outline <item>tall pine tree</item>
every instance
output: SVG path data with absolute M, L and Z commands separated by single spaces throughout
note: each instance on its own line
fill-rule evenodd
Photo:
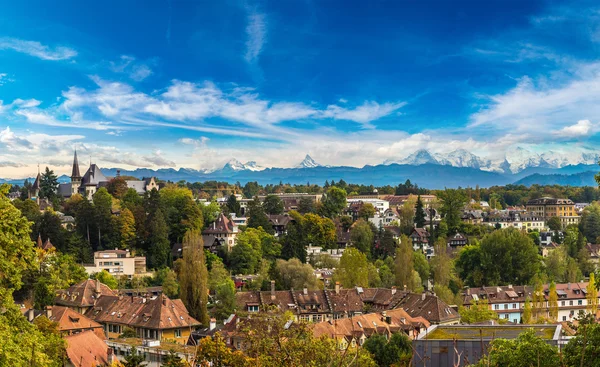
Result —
M 415 227 L 420 228 L 424 228 L 424 227 L 426 223 L 426 212 L 425 214 L 423 203 L 419 194 L 417 200 L 415 207 L 415 214 L 414 219 Z
M 150 256 L 148 260 L 150 268 L 159 269 L 168 265 L 170 250 L 168 235 L 168 227 L 162 212 L 159 208 L 153 215 L 149 216 L 147 228 L 148 232 L 147 246 L 147 251 Z

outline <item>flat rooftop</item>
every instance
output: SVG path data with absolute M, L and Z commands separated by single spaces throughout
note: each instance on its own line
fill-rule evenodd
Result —
M 552 340 L 560 336 L 560 331 L 561 327 L 559 323 L 556 325 L 485 325 L 481 326 L 475 325 L 435 325 L 429 328 L 424 332 L 419 335 L 418 340 L 451 340 L 455 339 L 460 340 L 488 340 L 501 338 L 504 339 L 513 339 L 517 338 L 519 334 L 529 329 L 533 329 L 538 337 L 547 340 Z

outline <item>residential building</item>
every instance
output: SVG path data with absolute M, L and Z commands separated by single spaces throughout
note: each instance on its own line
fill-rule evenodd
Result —
M 384 200 L 389 202 L 390 207 L 396 207 L 401 206 L 410 199 L 414 199 L 416 203 L 418 195 L 388 195 L 384 196 Z M 420 195 L 422 201 L 425 207 L 426 207 L 437 202 L 437 197 L 434 195 Z
M 434 248 L 430 245 L 429 240 L 429 234 L 427 230 L 423 228 L 414 228 L 410 236 L 409 237 L 412 242 L 412 244 L 414 251 L 421 251 L 425 254 L 428 259 L 434 256 Z
M 428 321 L 421 317 L 412 317 L 402 308 L 392 310 L 355 316 L 355 317 L 322 322 L 314 324 L 312 328 L 313 334 L 316 338 L 325 337 L 335 339 L 340 350 L 346 350 L 349 346 L 354 347 L 361 347 L 368 337 L 376 334 L 383 335 L 389 340 L 393 334 L 400 333 L 404 333 L 411 339 L 416 339 L 420 332 L 425 330 L 431 325 Z
M 533 212 L 528 212 L 513 210 L 505 210 L 501 211 L 496 211 L 491 213 L 484 218 L 484 223 L 494 227 L 503 229 L 506 228 L 516 228 L 520 230 L 537 231 L 542 231 L 545 227 L 545 218 L 537 213 Z
M 77 334 L 87 331 L 93 331 L 97 336 L 103 340 L 106 339 L 102 325 L 75 311 L 70 308 L 62 306 L 47 306 L 41 314 L 46 316 L 49 320 L 57 323 L 58 330 L 62 336 Z
M 457 233 L 447 238 L 447 245 L 450 247 L 455 248 L 465 246 L 468 244 L 468 238 L 464 235 L 460 233 Z
M 382 288 L 367 288 L 357 287 L 343 290 L 337 282 L 334 290 L 324 290 L 276 291 L 272 281 L 271 291 L 238 292 L 236 296 L 238 311 L 251 313 L 264 311 L 273 307 L 282 312 L 290 311 L 296 321 L 319 322 L 340 319 L 363 314 L 367 312 L 385 311 L 402 308 L 412 317 L 422 317 L 432 324 L 441 323 L 458 323 L 460 319 L 458 313 L 447 305 L 436 296 L 429 294 L 414 294 L 404 291 L 399 291 L 394 287 L 390 289 Z
M 368 203 L 372 205 L 375 209 L 377 214 L 382 215 L 390 208 L 390 204 L 387 200 L 372 198 L 363 198 L 357 199 L 353 198 L 349 198 L 346 202 L 350 205 L 354 203 L 362 203 L 363 205 Z
M 97 280 L 88 279 L 63 290 L 59 290 L 56 295 L 54 302 L 56 305 L 68 307 L 81 314 L 85 314 L 87 310 L 94 306 L 98 299 L 102 296 L 117 296 L 117 292 L 110 289 L 109 287 Z
M 550 219 L 552 217 L 559 217 L 563 228 L 571 224 L 575 224 L 579 223 L 580 217 L 577 213 L 574 202 L 568 199 L 544 197 L 542 198 L 529 200 L 526 205 L 526 210 L 536 214 L 537 216 L 542 217 L 546 220 Z
M 226 247 L 229 252 L 235 244 L 235 240 L 238 233 L 238 228 L 233 221 L 229 219 L 222 213 L 220 213 L 216 221 L 212 223 L 209 227 L 202 231 L 204 246 L 214 252 L 221 247 Z
M 461 218 L 462 222 L 475 225 L 478 225 L 483 223 L 483 214 L 481 210 L 472 210 L 468 211 L 464 211 L 461 216 Z
M 562 243 L 562 241 L 564 238 L 564 233 L 561 231 L 554 232 L 550 231 L 543 231 L 545 232 L 540 232 L 539 238 L 541 247 L 542 246 L 550 246 L 554 241 L 553 237 L 557 236 L 558 237 L 558 241 Z
M 126 276 L 142 275 L 146 273 L 146 258 L 142 256 L 132 256 L 129 250 L 121 250 L 117 249 L 113 250 L 107 250 L 94 252 L 94 264 L 83 265 L 89 275 L 105 270 L 113 276 L 127 275 Z
M 144 357 L 143 367 L 161 367 L 165 365 L 166 359 L 170 352 L 174 351 L 177 356 L 183 361 L 191 363 L 195 358 L 195 346 L 176 344 L 168 342 L 161 342 L 154 340 L 132 339 L 134 340 L 127 339 L 123 340 L 119 339 L 111 339 L 106 341 L 106 343 L 113 353 L 112 358 L 117 361 L 124 362 L 126 357 L 131 353 L 132 347 L 135 347 L 137 353 Z
M 136 333 L 138 338 L 162 341 L 167 341 L 179 344 L 186 344 L 192 328 L 200 326 L 199 322 L 190 316 L 182 301 L 178 299 L 172 300 L 164 295 L 149 298 L 147 297 L 102 296 L 97 299 L 95 304 L 84 315 L 103 325 L 105 332 L 109 339 L 119 338 L 125 327 L 133 329 Z
M 279 237 L 287 233 L 287 226 L 294 221 L 293 217 L 292 217 L 287 214 L 281 215 L 267 215 L 270 223 L 271 223 L 272 227 L 275 232 L 275 236 Z
M 521 323 L 521 321 L 526 299 L 533 300 L 533 295 L 534 289 L 530 286 L 514 286 L 510 285 L 506 286 L 471 288 L 467 289 L 463 295 L 463 306 L 468 307 L 474 302 L 478 302 L 481 300 L 487 300 L 490 309 L 496 311 L 501 319 L 506 319 L 515 323 Z M 556 288 L 558 299 L 558 321 L 571 321 L 577 316 L 580 311 L 586 312 L 587 302 L 586 298 L 588 282 L 580 282 L 578 283 L 566 283 L 556 284 Z M 549 293 L 549 284 L 544 284 L 544 316 L 549 318 L 549 307 L 548 303 Z
M 527 330 L 533 329 L 536 335 L 552 346 L 558 347 L 565 342 L 562 335 L 562 327 L 559 323 L 551 325 L 433 325 L 419 335 L 417 339 L 412 342 L 413 350 L 413 366 L 417 367 L 434 366 L 460 366 L 475 365 L 486 353 L 492 340 L 497 339 L 514 339 Z

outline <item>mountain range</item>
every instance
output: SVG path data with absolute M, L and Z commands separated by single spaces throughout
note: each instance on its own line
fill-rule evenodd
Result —
M 212 171 L 187 168 L 167 168 L 155 170 L 144 168 L 129 170 L 117 168 L 102 168 L 103 173 L 109 177 L 117 174 L 141 177 L 155 176 L 162 180 L 196 182 L 213 180 L 245 183 L 251 181 L 256 181 L 262 184 L 276 184 L 280 182 L 295 184 L 305 184 L 309 182 L 322 184 L 327 180 L 343 180 L 354 183 L 369 185 L 395 185 L 408 179 L 424 187 L 433 189 L 474 186 L 487 187 L 495 185 L 520 184 L 529 186 L 535 184 L 543 185 L 554 184 L 577 186 L 597 186 L 593 176 L 600 170 L 597 165 L 600 155 L 593 152 L 584 152 L 564 154 L 550 151 L 542 154 L 538 154 L 519 147 L 497 160 L 482 158 L 464 149 L 459 149 L 446 154 L 433 153 L 422 149 L 396 161 L 390 160 L 378 165 L 367 165 L 361 168 L 344 166 L 327 166 L 319 164 L 308 153 L 303 161 L 291 168 L 262 167 L 253 161 L 243 163 L 235 159 L 228 161 L 222 168 Z M 22 184 L 23 180 L 0 179 L 0 183 Z M 68 182 L 69 178 L 65 175 L 59 177 L 59 182 Z

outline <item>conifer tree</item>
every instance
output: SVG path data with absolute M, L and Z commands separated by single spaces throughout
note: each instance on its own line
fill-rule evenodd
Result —
M 417 200 L 415 207 L 414 223 L 417 228 L 423 228 L 426 224 L 426 219 L 425 221 L 426 215 L 424 210 L 424 206 L 420 195 L 418 195 Z

